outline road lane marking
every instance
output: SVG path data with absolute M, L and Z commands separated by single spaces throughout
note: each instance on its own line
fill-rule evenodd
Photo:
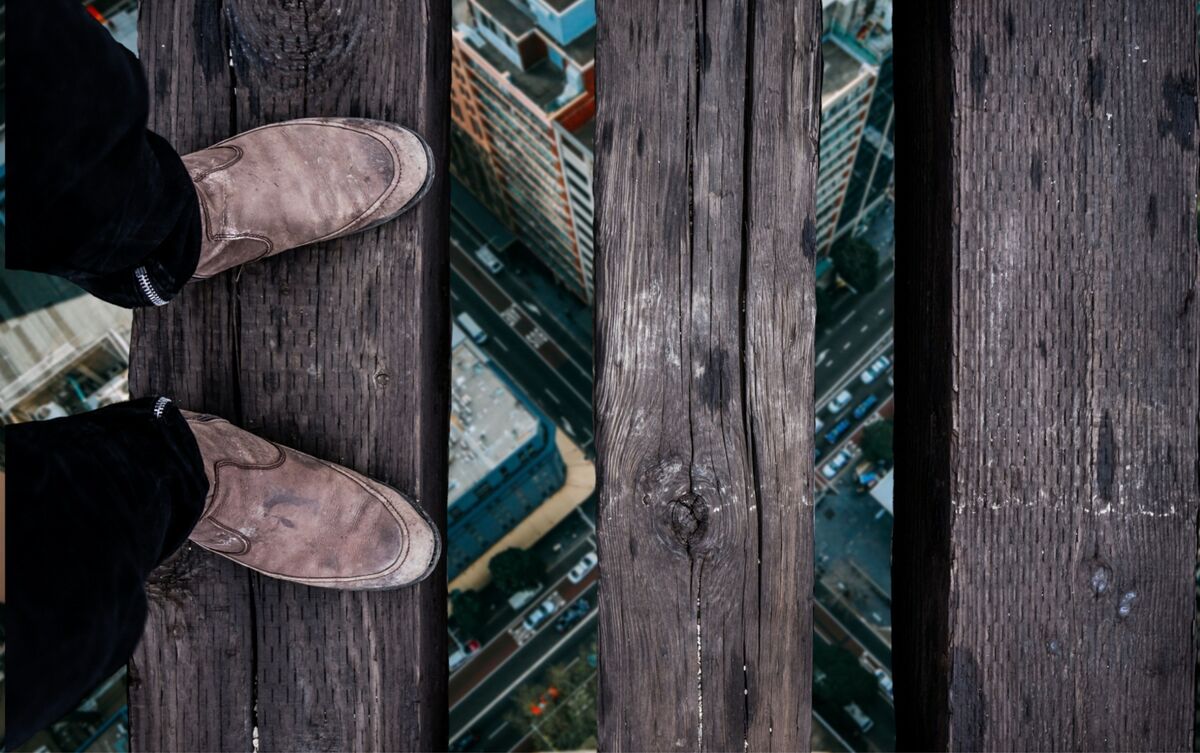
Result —
M 878 355 L 893 345 L 891 339 L 893 335 L 892 329 L 888 328 L 869 348 L 865 349 L 865 354 L 845 372 L 843 378 L 838 381 L 833 388 L 829 389 L 815 401 L 817 405 L 824 405 L 835 394 L 852 381 L 866 364 L 875 359 Z
M 458 243 L 452 241 L 452 246 L 458 251 L 457 255 L 463 257 L 476 270 L 476 274 L 479 279 L 486 280 L 496 289 L 504 299 L 515 305 L 513 297 L 506 289 L 497 282 L 496 276 L 491 274 L 469 253 Z M 587 369 L 551 337 L 551 341 L 558 354 L 575 366 L 585 378 L 590 380 L 591 372 L 590 365 Z M 458 277 L 474 290 L 484 302 L 499 313 L 487 295 L 464 274 L 460 270 Z M 570 334 L 569 328 L 556 321 L 556 326 L 560 327 L 567 334 L 568 338 L 574 341 L 581 348 L 586 347 Z M 532 296 L 532 292 L 514 277 L 513 281 L 524 288 L 524 292 Z M 451 258 L 451 265 L 453 270 L 456 256 L 452 251 Z M 530 317 L 526 317 L 529 323 L 537 326 L 535 321 Z M 550 364 L 553 369 L 558 367 Z M 539 353 L 545 361 L 545 356 Z
M 562 382 L 567 389 L 574 394 L 586 405 L 591 405 L 590 400 L 580 393 L 565 377 L 558 367 L 548 361 L 545 355 L 535 348 L 534 353 Z M 469 279 L 460 275 L 460 279 L 474 292 L 484 304 L 490 308 L 503 319 L 503 313 L 497 310 L 482 292 Z M 528 345 L 521 333 L 513 329 L 514 334 L 518 335 Z M 565 359 L 571 363 L 576 364 L 570 357 L 564 355 Z M 592 381 L 585 374 L 585 381 Z M 560 355 L 563 352 L 559 348 Z M 556 349 L 559 347 L 554 343 Z
M 487 738 L 489 740 L 495 737 L 501 733 L 505 728 L 509 726 L 509 722 L 506 720 L 498 727 L 489 734 Z

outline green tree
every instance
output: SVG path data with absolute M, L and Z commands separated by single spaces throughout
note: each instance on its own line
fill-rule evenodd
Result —
M 542 677 L 520 686 L 511 696 L 513 705 L 504 718 L 517 729 L 530 731 L 538 741 L 550 749 L 559 750 L 595 750 L 597 730 L 596 706 L 597 694 L 597 671 L 586 659 L 597 651 L 594 639 L 581 647 L 575 660 L 549 667 Z M 550 687 L 555 689 L 557 696 L 551 697 Z M 535 706 L 540 713 L 532 713 Z
M 820 639 L 815 639 L 813 656 L 814 667 L 822 672 L 824 676 L 814 687 L 814 693 L 839 706 L 869 698 L 876 692 L 877 679 L 863 667 L 855 656 L 846 649 L 828 644 Z
M 828 320 L 831 314 L 834 301 L 834 294 L 827 288 L 817 287 L 815 295 L 816 321 L 818 327 L 823 326 Z
M 473 590 L 464 591 L 456 589 L 449 594 L 449 598 L 455 622 L 467 633 L 473 635 L 485 625 L 488 611 L 477 591 Z
M 489 564 L 489 570 L 493 581 L 502 592 L 510 596 L 538 585 L 544 570 L 543 564 L 535 554 L 526 549 L 510 548 L 494 557 Z
M 891 464 L 893 460 L 893 423 L 890 419 L 869 424 L 864 430 L 861 444 L 861 448 L 867 459 L 884 464 Z
M 535 722 L 543 737 L 547 740 L 558 750 L 584 750 L 595 749 L 595 739 L 597 734 L 596 697 L 596 674 L 594 669 L 590 678 L 563 696 L 555 707 L 550 710 L 543 721 Z
M 860 238 L 845 237 L 835 243 L 831 251 L 831 258 L 838 275 L 848 284 L 855 288 L 860 293 L 864 293 L 877 286 L 879 275 L 879 263 L 877 251 L 868 243 Z

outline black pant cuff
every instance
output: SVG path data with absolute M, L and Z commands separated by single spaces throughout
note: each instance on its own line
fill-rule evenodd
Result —
M 164 305 L 174 298 L 190 280 L 198 265 L 201 247 L 202 222 L 199 202 L 191 177 L 178 154 L 162 137 L 147 130 L 146 139 L 168 184 L 165 193 L 177 216 L 170 229 L 150 254 L 135 265 L 99 275 L 84 272 L 66 271 L 64 276 L 102 300 L 127 308 L 135 308 Z

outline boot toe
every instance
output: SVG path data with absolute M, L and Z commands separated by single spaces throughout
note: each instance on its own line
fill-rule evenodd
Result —
M 355 588 L 372 590 L 397 588 L 420 582 L 430 575 L 440 558 L 441 546 L 440 536 L 435 525 L 418 506 L 394 490 L 377 483 L 371 482 L 374 489 L 386 498 L 405 534 L 406 544 L 402 557 L 390 571 L 377 577 L 363 579 L 356 584 Z
M 419 201 L 429 189 L 434 175 L 434 164 L 431 150 L 423 138 L 413 131 L 397 125 L 380 121 L 371 121 L 371 125 L 377 134 L 388 141 L 396 154 L 396 185 L 381 204 L 369 226 L 383 223 L 401 214 Z

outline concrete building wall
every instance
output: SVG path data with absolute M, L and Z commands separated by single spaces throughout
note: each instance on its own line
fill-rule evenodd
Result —
M 594 110 L 594 69 L 590 64 L 581 67 L 583 89 L 567 103 L 539 91 L 538 69 L 522 60 L 524 78 L 499 69 L 502 60 L 513 61 L 512 50 L 487 48 L 509 44 L 503 28 L 474 31 L 463 24 L 455 34 L 454 123 L 462 139 L 470 139 L 475 147 L 451 163 L 457 177 L 495 214 L 518 233 L 562 283 L 590 304 L 593 296 L 594 255 L 592 177 Z M 837 236 L 854 230 L 886 197 L 891 181 L 890 139 L 891 96 L 889 76 L 886 105 L 872 109 L 883 54 L 871 46 L 883 24 L 890 26 L 889 0 L 826 0 L 826 86 L 823 98 L 817 214 L 819 250 L 825 254 Z M 486 0 L 496 17 L 512 12 L 509 22 L 527 34 L 542 34 L 548 46 L 545 68 L 576 70 L 563 52 L 578 27 L 560 33 L 554 7 L 565 5 L 557 0 Z M 561 19 L 578 18 L 594 26 L 594 0 L 582 0 L 565 7 Z M 869 163 L 858 164 L 865 137 L 873 140 Z M 847 205 L 848 192 L 855 177 L 861 181 Z M 465 164 L 478 155 L 478 167 Z M 569 87 L 567 74 L 559 85 Z

